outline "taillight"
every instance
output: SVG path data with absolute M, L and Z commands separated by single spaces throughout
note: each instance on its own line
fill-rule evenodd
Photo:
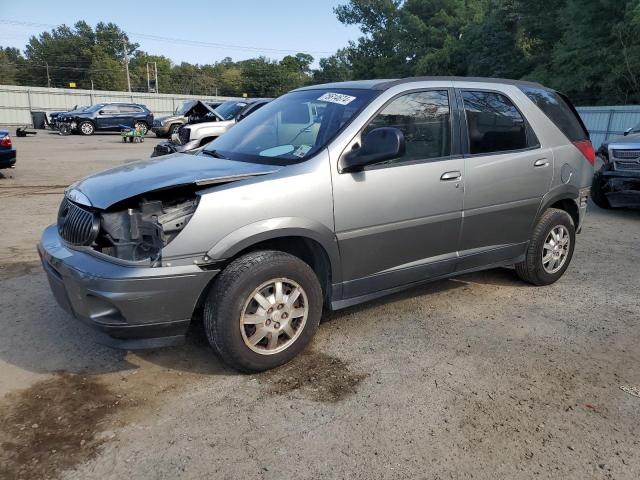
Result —
M 595 166 L 596 155 L 592 143 L 588 140 L 584 140 L 580 141 L 572 142 L 580 151 L 583 155 L 589 162 L 593 166 Z
M 0 142 L 0 146 L 9 148 L 12 147 L 11 137 L 8 135 L 7 135 L 1 139 Z

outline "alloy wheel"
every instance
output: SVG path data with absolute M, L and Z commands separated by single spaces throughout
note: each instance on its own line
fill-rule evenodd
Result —
M 568 231 L 566 227 L 562 225 L 557 225 L 551 229 L 544 243 L 542 251 L 542 264 L 546 273 L 553 274 L 559 271 L 564 265 L 568 257 L 569 250 L 571 239 Z
M 240 326 L 242 337 L 246 346 L 254 352 L 265 355 L 275 354 L 283 351 L 292 345 L 302 333 L 308 317 L 309 311 L 307 295 L 303 288 L 296 282 L 287 278 L 274 278 L 258 286 L 248 297 L 244 303 L 240 319 Z

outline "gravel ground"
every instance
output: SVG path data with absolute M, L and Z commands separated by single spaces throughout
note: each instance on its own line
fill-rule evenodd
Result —
M 240 375 L 223 367 L 212 355 L 196 322 L 185 346 L 135 353 L 113 350 L 97 345 L 92 331 L 68 317 L 54 302 L 34 248 L 42 229 L 54 220 L 64 186 L 86 174 L 149 155 L 156 140 L 151 137 L 142 145 L 123 145 L 116 135 L 58 137 L 41 131 L 36 137 L 15 140 L 19 153 L 17 168 L 0 174 L 0 225 L 0 318 L 3 334 L 0 339 L 0 478 L 118 479 L 122 478 L 185 479 L 215 478 L 314 479 L 331 478 L 372 479 L 422 478 L 427 479 L 640 478 L 640 399 L 632 394 L 640 387 L 640 281 L 640 211 L 605 212 L 592 205 L 569 270 L 557 284 L 537 289 L 519 282 L 511 270 L 497 269 L 438 282 L 326 316 L 308 352 L 287 366 L 261 375 Z

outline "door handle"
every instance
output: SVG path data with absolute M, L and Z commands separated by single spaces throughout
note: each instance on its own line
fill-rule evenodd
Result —
M 543 159 L 539 159 L 534 162 L 534 167 L 545 167 L 549 165 L 549 164 L 546 158 L 541 158 Z
M 460 171 L 449 171 L 451 172 L 446 172 L 441 175 L 440 180 L 443 181 L 447 181 L 458 180 L 460 179 L 462 175 Z

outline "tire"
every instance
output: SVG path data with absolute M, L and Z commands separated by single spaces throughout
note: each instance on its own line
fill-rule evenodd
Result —
M 91 135 L 95 133 L 95 127 L 92 122 L 88 121 L 82 121 L 78 126 L 78 131 L 83 135 Z
M 303 350 L 316 332 L 320 321 L 323 304 L 322 290 L 316 274 L 307 264 L 295 256 L 280 251 L 255 251 L 238 258 L 225 268 L 215 281 L 205 300 L 203 320 L 208 341 L 219 358 L 228 365 L 241 372 L 258 372 L 273 368 L 288 362 Z M 281 282 L 281 299 L 277 300 L 274 282 Z M 288 299 L 293 292 L 296 299 L 289 305 Z M 261 305 L 256 301 L 256 297 L 261 298 Z M 296 296 L 293 287 L 300 290 Z
M 593 178 L 591 189 L 591 197 L 594 203 L 599 207 L 603 209 L 612 209 L 612 208 L 602 188 L 603 179 L 601 174 L 601 170 L 596 172 Z
M 171 126 L 169 130 L 168 137 L 169 138 L 171 138 L 175 132 L 176 135 L 177 134 L 181 126 L 181 124 L 174 124 L 172 125 Z
M 134 123 L 134 127 L 132 128 L 136 129 L 139 127 L 141 130 L 143 135 L 147 135 L 146 134 L 148 131 L 148 125 L 144 122 L 139 121 Z
M 575 227 L 572 217 L 564 210 L 551 208 L 544 212 L 535 227 L 527 251 L 524 261 L 515 265 L 517 275 L 524 281 L 538 286 L 549 285 L 557 281 L 564 273 L 570 264 L 575 246 Z M 568 237 L 568 245 L 558 249 L 558 256 L 554 258 L 555 250 L 548 249 L 545 245 L 551 245 L 546 243 L 547 239 L 551 236 L 553 241 L 552 231 L 565 233 L 564 239 Z M 552 263 L 545 263 L 543 255 L 551 253 L 550 262 L 558 261 L 554 268 L 549 268 Z M 554 241 L 553 244 L 559 243 L 563 243 Z

